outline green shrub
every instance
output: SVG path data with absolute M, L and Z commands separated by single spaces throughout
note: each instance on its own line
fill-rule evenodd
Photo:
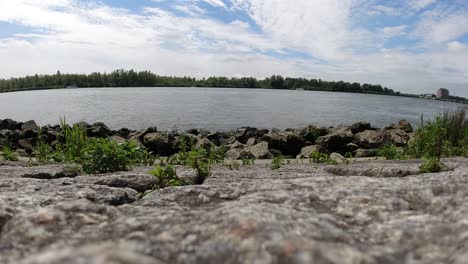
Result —
M 186 185 L 186 182 L 178 177 L 175 169 L 172 165 L 168 164 L 164 164 L 166 165 L 158 165 L 149 173 L 151 174 L 158 178 L 158 182 L 157 187 L 161 189 L 170 186 L 181 186 Z
M 285 161 L 284 163 L 284 158 L 281 156 L 277 156 L 275 157 L 274 157 L 272 161 L 271 166 L 270 166 L 272 170 L 276 170 L 281 168 L 284 165 Z
M 139 161 L 135 159 L 134 152 L 127 150 L 133 147 L 128 143 L 121 144 L 107 139 L 90 139 L 83 151 L 82 156 L 80 160 L 82 164 L 83 171 L 90 174 L 111 172 L 120 171 L 127 171 Z
M 17 161 L 19 160 L 15 153 L 14 152 L 10 147 L 6 146 L 5 145 L 2 149 L 2 156 L 4 160 L 11 161 Z
M 441 172 L 445 166 L 439 161 L 435 158 L 426 158 L 428 159 L 424 159 L 424 163 L 420 166 L 420 172 L 423 173 L 434 173 Z
M 238 170 L 240 168 L 240 164 L 236 161 L 232 161 L 230 162 L 224 162 L 223 165 L 229 169 L 232 170 Z
M 399 150 L 398 149 L 395 145 L 391 144 L 387 145 L 386 145 L 379 149 L 378 154 L 378 156 L 384 157 L 388 160 L 392 160 L 397 159 L 402 160 L 406 159 L 406 158 L 403 152 Z
M 406 150 L 407 154 L 417 158 L 426 157 L 426 158 L 435 157 L 438 159 L 443 156 L 468 156 L 468 117 L 465 109 L 459 109 L 454 111 L 446 112 L 437 116 L 434 121 L 430 121 L 424 122 L 422 119 L 420 128 L 417 129 L 414 136 L 409 142 Z
M 192 181 L 193 184 L 198 185 L 203 184 L 203 183 L 211 174 L 211 164 L 206 150 L 202 148 L 198 148 L 200 149 L 195 149 L 188 152 L 187 162 L 186 162 L 188 166 L 192 167 L 196 172 L 196 176 Z
M 337 163 L 335 161 L 331 159 L 329 154 L 323 153 L 316 151 L 315 151 L 310 154 L 310 156 L 311 162 L 316 163 L 332 164 L 333 165 Z
M 66 122 L 66 118 L 62 118 L 60 123 L 64 138 L 62 143 L 57 146 L 57 151 L 62 151 L 63 161 L 68 162 L 80 162 L 83 157 L 85 149 L 87 148 L 88 143 L 88 139 L 87 134 L 85 128 L 78 124 L 74 124 L 73 126 L 69 126 Z
M 242 165 L 245 166 L 254 165 L 255 163 L 255 159 L 251 159 L 246 158 L 242 159 Z
M 53 159 L 54 155 L 53 154 L 54 152 L 51 146 L 46 143 L 44 137 L 43 133 L 41 128 L 39 128 L 37 141 L 34 147 L 33 152 L 34 155 L 39 162 L 48 162 Z

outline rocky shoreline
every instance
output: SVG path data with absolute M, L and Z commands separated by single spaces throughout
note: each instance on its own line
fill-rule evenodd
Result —
M 48 264 L 219 263 L 248 263 L 387 264 L 468 263 L 468 158 L 448 158 L 443 160 L 447 170 L 437 173 L 421 173 L 422 160 L 366 160 L 337 165 L 311 163 L 307 160 L 297 160 L 273 170 L 266 159 L 234 169 L 213 164 L 211 174 L 202 184 L 154 189 L 161 179 L 150 174 L 153 166 L 139 166 L 130 171 L 89 175 L 73 168 L 73 164 L 47 163 L 38 164 L 28 159 L 17 161 L 0 161 L 0 264 Z M 124 129 L 113 131 L 102 123 L 82 124 L 89 137 L 108 138 L 117 141 L 133 141 L 161 156 L 174 154 L 183 134 L 193 139 L 198 148 L 226 148 L 229 159 L 247 158 L 268 159 L 279 154 L 293 158 L 305 158 L 313 151 L 328 153 L 351 153 L 355 156 L 370 156 L 387 143 L 404 148 L 414 131 L 408 122 L 402 121 L 383 129 L 376 129 L 365 123 L 328 128 L 308 127 L 281 131 L 246 128 L 225 132 L 212 132 L 194 129 L 184 132 L 159 132 L 156 127 L 135 131 Z M 29 157 L 40 132 L 51 146 L 63 136 L 60 126 L 38 127 L 34 121 L 19 122 L 0 119 L 0 142 L 14 148 L 18 154 Z M 193 178 L 198 173 L 192 168 L 175 165 L 179 178 Z
M 412 125 L 402 119 L 399 123 L 391 125 L 383 129 L 373 128 L 370 123 L 360 122 L 348 126 L 328 127 L 320 127 L 310 126 L 302 128 L 291 128 L 283 131 L 252 128 L 252 127 L 241 128 L 232 131 L 214 132 L 201 129 L 192 129 L 182 133 L 177 131 L 158 131 L 157 127 L 152 127 L 140 130 L 132 130 L 124 128 L 117 130 L 112 130 L 103 123 L 99 122 L 92 124 L 80 123 L 86 130 L 88 137 L 107 138 L 120 142 L 127 141 L 133 141 L 139 145 L 144 147 L 156 155 L 165 156 L 170 156 L 178 151 L 178 145 L 182 134 L 190 136 L 196 145 L 207 149 L 225 147 L 227 151 L 227 158 L 232 159 L 252 158 L 259 159 L 268 159 L 279 154 L 291 158 L 307 158 L 312 151 L 327 153 L 339 153 L 343 155 L 350 153 L 355 157 L 375 157 L 379 148 L 387 144 L 392 144 L 398 147 L 404 147 L 408 142 L 413 132 Z M 37 139 L 39 127 L 34 121 L 20 122 L 9 119 L 0 120 L 0 146 L 6 144 L 12 147 L 20 156 L 30 156 Z M 41 128 L 47 144 L 53 145 L 63 134 L 59 125 L 49 125 Z

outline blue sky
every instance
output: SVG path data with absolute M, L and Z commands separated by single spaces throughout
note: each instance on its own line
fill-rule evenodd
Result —
M 38 73 L 75 72 L 110 71 L 117 68 L 148 69 L 163 75 L 189 75 L 199 77 L 216 75 L 265 77 L 273 74 L 379 84 L 408 93 L 430 93 L 441 87 L 447 87 L 458 95 L 468 96 L 468 1 L 463 0 L 257 0 L 43 0 L 0 0 L 0 56 L 3 62 L 0 66 L 0 78 Z

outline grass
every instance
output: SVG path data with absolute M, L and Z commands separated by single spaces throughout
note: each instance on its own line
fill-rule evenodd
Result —
M 434 173 L 441 172 L 445 167 L 445 165 L 435 158 L 426 158 L 428 159 L 424 159 L 424 163 L 420 166 L 420 172 L 423 173 Z
M 2 153 L 1 155 L 4 160 L 9 161 L 17 161 L 19 160 L 15 153 L 14 152 L 10 147 L 6 146 L 5 145 L 2 149 Z
M 53 161 L 80 164 L 85 173 L 93 174 L 110 172 L 131 170 L 133 166 L 138 164 L 145 165 L 154 165 L 156 157 L 144 149 L 140 148 L 132 142 L 118 143 L 108 139 L 102 139 L 88 138 L 84 127 L 76 124 L 72 126 L 67 124 L 65 118 L 61 118 L 60 123 L 63 134 L 53 148 L 45 142 L 43 131 L 39 130 L 37 142 L 34 147 L 33 153 L 37 160 L 42 163 Z
M 166 164 L 162 165 L 156 165 L 156 167 L 149 173 L 158 178 L 158 182 L 156 187 L 160 189 L 165 188 L 169 186 L 182 186 L 187 184 L 184 180 L 180 179 L 177 175 L 176 169 L 171 165 L 169 164 Z
M 336 162 L 330 158 L 330 155 L 316 151 L 315 151 L 311 153 L 309 157 L 310 157 L 310 161 L 314 163 L 321 163 L 334 165 Z
M 400 151 L 394 144 L 387 144 L 380 148 L 377 155 L 381 157 L 385 157 L 388 160 L 393 160 L 397 159 L 400 160 L 404 160 L 408 158 L 404 151 Z
M 280 169 L 284 164 L 285 166 L 285 162 L 283 157 L 281 156 L 278 156 L 274 157 L 271 163 L 270 169 L 275 170 Z
M 406 153 L 411 156 L 417 158 L 429 158 L 436 157 L 439 161 L 441 157 L 458 156 L 468 157 L 468 117 L 465 109 L 460 108 L 459 110 L 445 112 L 437 116 L 434 121 L 426 121 L 422 120 L 420 128 L 416 131 L 414 136 L 407 145 Z

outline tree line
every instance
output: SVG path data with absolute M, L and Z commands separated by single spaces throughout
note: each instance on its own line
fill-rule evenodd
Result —
M 212 77 L 199 79 L 188 77 L 160 76 L 149 71 L 144 71 L 124 70 L 120 69 L 109 73 L 101 73 L 97 72 L 89 74 L 62 74 L 59 70 L 56 74 L 50 75 L 36 75 L 17 78 L 4 79 L 0 79 L 0 92 L 5 92 L 40 89 L 47 89 L 73 87 L 81 88 L 88 87 L 199 87 L 245 88 L 286 89 L 299 89 L 321 91 L 350 92 L 355 93 L 369 93 L 395 95 L 400 95 L 400 93 L 386 87 L 379 85 L 352 83 L 340 81 L 336 82 L 332 81 L 324 81 L 320 79 L 292 78 L 285 78 L 279 75 L 275 75 L 261 80 L 251 77 L 234 78 L 220 77 Z

